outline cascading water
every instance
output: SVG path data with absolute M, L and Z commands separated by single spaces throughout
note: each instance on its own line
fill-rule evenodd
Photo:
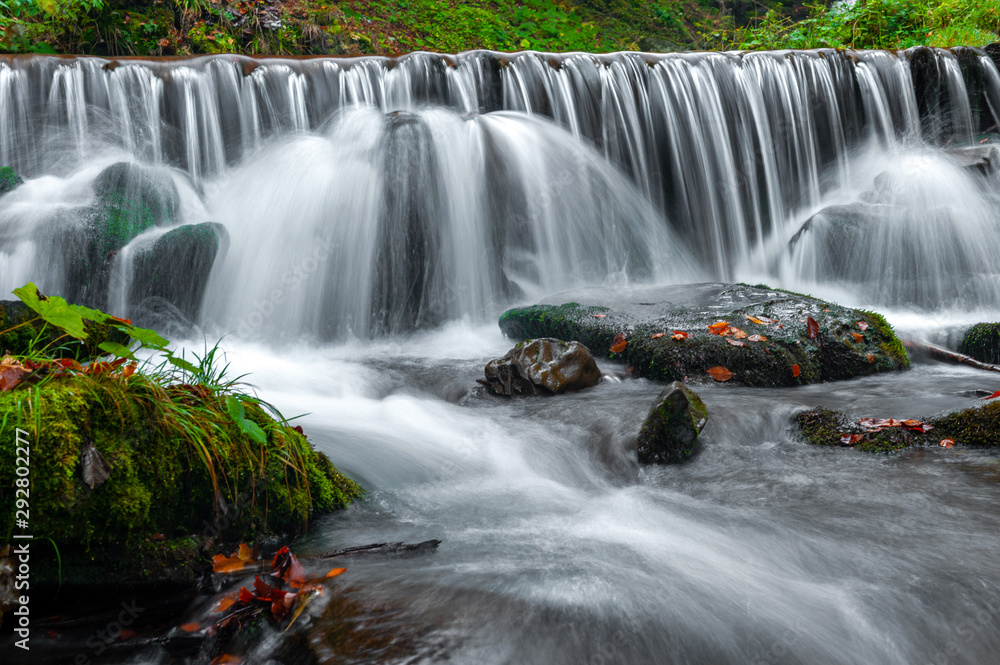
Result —
M 986 663 L 1000 648 L 1000 545 L 994 458 L 978 452 L 923 450 L 911 456 L 880 458 L 806 446 L 788 430 L 791 413 L 816 404 L 874 416 L 919 417 L 974 404 L 970 390 L 996 388 L 973 370 L 926 366 L 902 374 L 779 390 L 699 387 L 711 413 L 700 458 L 685 466 L 640 470 L 623 451 L 661 387 L 645 380 L 614 382 L 559 399 L 499 401 L 469 393 L 486 360 L 510 348 L 493 323 L 504 307 L 578 287 L 743 279 L 821 293 L 846 303 L 888 308 L 896 321 L 995 320 L 1000 312 L 997 127 L 1000 116 L 1000 76 L 992 59 L 975 49 L 901 52 L 820 51 L 741 54 L 416 54 L 399 58 L 281 60 L 223 56 L 167 61 L 0 57 L 0 166 L 11 165 L 27 182 L 0 198 L 0 290 L 35 281 L 43 290 L 108 307 L 119 316 L 149 315 L 183 333 L 194 319 L 209 335 L 222 334 L 236 373 L 249 372 L 265 398 L 301 420 L 312 442 L 369 489 L 368 502 L 318 525 L 301 552 L 390 540 L 444 540 L 433 557 L 349 564 L 352 583 L 434 628 L 454 662 L 635 663 Z M 158 647 L 149 646 L 141 662 L 164 662 Z

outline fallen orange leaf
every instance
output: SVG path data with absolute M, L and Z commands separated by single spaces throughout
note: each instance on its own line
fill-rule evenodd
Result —
M 941 447 L 950 448 L 954 448 L 955 444 L 954 440 L 948 439 L 944 439 L 940 441 L 940 445 Z
M 652 339 L 658 339 L 664 336 L 665 336 L 666 333 L 656 333 L 651 336 Z
M 762 335 L 755 334 L 748 337 L 748 341 L 755 342 L 761 342 L 768 341 L 766 337 Z
M 241 657 L 230 654 L 222 654 L 212 660 L 210 665 L 240 665 Z
M 625 350 L 627 345 L 626 336 L 624 333 L 618 333 L 615 337 L 612 345 L 609 350 L 613 353 L 620 354 Z
M 593 318 L 604 318 L 608 315 L 604 314 L 592 314 Z
M 867 322 L 863 321 L 858 321 L 857 324 L 859 328 L 863 331 L 865 331 L 868 329 L 869 325 Z
M 987 400 L 994 399 L 1000 397 L 1000 391 L 998 391 L 993 394 L 982 399 Z
M 861 343 L 864 339 L 864 335 L 859 333 L 854 332 L 852 334 L 856 342 Z
M 817 321 L 811 317 L 807 317 L 806 324 L 807 322 L 807 334 L 810 339 L 816 338 L 819 332 L 819 325 Z
M 191 622 L 180 625 L 180 629 L 186 632 L 198 632 L 201 628 L 201 624 L 197 622 Z
M 219 601 L 213 610 L 213 612 L 223 612 L 231 607 L 237 600 L 235 596 L 228 595 L 220 599 Z
M 850 446 L 855 444 L 859 442 L 863 439 L 863 435 L 859 434 L 846 434 L 846 433 L 841 436 L 840 440 L 842 444 Z
M 726 334 L 732 334 L 734 338 L 739 339 L 745 339 L 747 336 L 746 332 L 734 326 L 730 326 Z
M 752 322 L 760 325 L 764 325 L 766 323 L 763 320 L 749 315 L 744 315 L 746 319 L 747 319 Z
M 793 364 L 792 369 L 792 373 L 793 377 L 798 377 L 800 374 L 800 368 L 798 364 Z
M 867 360 L 869 364 L 873 363 L 874 362 L 874 358 L 873 354 L 869 353 L 867 355 Z
M 707 370 L 707 373 L 715 380 L 721 382 L 727 381 L 733 378 L 734 374 L 727 368 L 720 366 L 716 366 Z
M 681 341 L 689 337 L 689 335 L 687 332 L 683 331 L 674 330 L 672 335 L 672 339 L 676 340 Z
M 720 321 L 715 323 L 708 326 L 708 329 L 711 334 L 722 335 L 729 330 L 729 323 L 724 321 Z

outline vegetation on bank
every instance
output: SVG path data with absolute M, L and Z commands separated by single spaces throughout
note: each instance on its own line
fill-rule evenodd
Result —
M 10 537 L 18 507 L 30 510 L 30 526 L 57 544 L 65 560 L 83 562 L 94 560 L 125 567 L 140 580 L 147 574 L 163 575 L 164 555 L 176 555 L 178 547 L 193 557 L 206 542 L 260 539 L 298 534 L 311 517 L 342 508 L 361 494 L 361 489 L 308 444 L 301 429 L 292 426 L 272 406 L 245 392 L 239 378 L 228 378 L 217 347 L 190 361 L 173 353 L 159 335 L 103 313 L 39 294 L 31 284 L 15 292 L 38 316 L 17 325 L 36 331 L 27 345 L 0 359 L 0 453 L 10 460 L 25 452 L 30 460 L 30 487 L 21 487 L 13 464 L 0 465 L 0 534 Z M 91 332 L 110 326 L 131 343 L 101 342 L 99 354 L 117 359 L 87 358 L 85 342 Z M 22 507 L 14 500 L 15 487 L 26 490 Z M 141 350 L 153 357 L 141 362 L 134 353 Z
M 611 52 L 623 50 L 762 49 L 828 47 L 903 48 L 920 44 L 936 46 L 967 45 L 980 46 L 997 40 L 1000 29 L 1000 0 L 863 0 L 808 4 L 800 0 L 525 0 L 507 3 L 497 0 L 293 0 L 0 0 L 0 52 L 75 53 L 113 56 L 184 55 L 234 52 L 255 55 L 340 55 L 395 54 L 417 51 L 455 52 L 472 49 Z

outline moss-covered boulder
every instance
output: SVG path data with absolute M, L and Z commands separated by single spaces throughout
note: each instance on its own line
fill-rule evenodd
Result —
M 795 422 L 805 440 L 812 444 L 826 446 L 846 446 L 867 452 L 891 452 L 914 446 L 940 445 L 943 440 L 960 446 L 983 447 L 1000 447 L 1000 399 L 995 399 L 982 405 L 930 419 L 904 422 L 918 422 L 925 426 L 915 425 L 908 427 L 897 422 L 891 426 L 873 427 L 864 425 L 860 419 L 839 412 L 822 409 L 803 412 L 795 415 Z
M 25 355 L 32 351 L 37 352 L 45 348 L 47 355 L 62 358 L 74 358 L 81 361 L 102 355 L 99 345 L 105 342 L 127 343 L 129 337 L 107 324 L 87 324 L 88 336 L 86 341 L 74 340 L 65 336 L 62 332 L 37 319 L 37 314 L 20 301 L 0 301 L 0 355 Z
M 683 384 L 676 381 L 669 385 L 662 391 L 644 423 L 636 441 L 638 461 L 645 464 L 654 463 L 664 464 L 683 462 L 691 456 L 694 451 L 696 442 L 708 419 L 708 410 L 698 395 Z
M 147 298 L 161 298 L 169 302 L 190 319 L 196 319 L 212 267 L 217 257 L 228 247 L 229 237 L 225 227 L 214 222 L 195 225 L 185 225 L 165 233 L 150 247 L 135 257 L 130 304 L 137 305 Z
M 24 183 L 23 180 L 11 167 L 0 167 L 0 197 Z
M 975 325 L 965 333 L 959 345 L 959 352 L 986 363 L 993 364 L 1000 364 L 1000 323 L 981 323 Z
M 252 403 L 243 403 L 244 418 L 264 431 L 267 440 L 258 443 L 235 421 L 225 397 L 200 386 L 179 385 L 164 387 L 141 374 L 128 377 L 101 375 L 54 379 L 43 386 L 0 393 L 0 453 L 14 461 L 18 428 L 30 449 L 31 468 L 30 481 L 31 529 L 57 543 L 65 569 L 96 564 L 104 572 L 110 567 L 133 580 L 168 577 L 179 573 L 156 567 L 172 557 L 187 564 L 205 563 L 201 547 L 211 541 L 249 541 L 271 537 L 289 538 L 301 532 L 311 518 L 346 506 L 362 493 L 359 487 L 336 469 L 325 455 L 314 450 L 299 431 L 276 421 Z M 10 534 L 14 518 L 15 464 L 0 465 L 0 531 Z M 101 459 L 110 470 L 106 482 L 85 483 L 85 476 Z M 39 568 L 33 581 L 53 578 L 57 569 Z
M 512 309 L 500 316 L 501 331 L 515 340 L 547 336 L 585 344 L 595 355 L 609 356 L 634 367 L 636 375 L 663 381 L 709 378 L 708 370 L 720 367 L 732 372 L 731 382 L 754 386 L 786 386 L 849 378 L 910 367 L 906 351 L 885 320 L 878 314 L 843 307 L 823 300 L 762 286 L 699 284 L 611 291 L 585 291 L 554 298 L 563 304 L 544 304 Z M 715 374 L 724 380 L 725 372 Z

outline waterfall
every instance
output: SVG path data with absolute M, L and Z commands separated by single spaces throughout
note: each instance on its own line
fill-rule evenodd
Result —
M 452 318 L 489 316 L 508 303 L 594 282 L 731 280 L 763 275 L 788 284 L 836 285 L 880 304 L 938 307 L 959 302 L 1000 307 L 995 267 L 1000 260 L 1000 240 L 990 211 L 996 209 L 996 150 L 974 138 L 1000 125 L 1000 76 L 993 61 L 980 50 L 915 48 L 904 52 L 834 51 L 598 55 L 476 52 L 363 58 L 259 59 L 228 55 L 169 60 L 0 56 L 0 166 L 11 166 L 28 182 L 0 199 L 0 285 L 6 291 L 32 279 L 54 293 L 74 294 L 74 280 L 88 283 L 80 298 L 129 308 L 130 278 L 117 266 L 84 280 L 67 251 L 87 245 L 87 270 L 108 259 L 84 241 L 102 202 L 91 186 L 104 168 L 122 162 L 139 165 L 175 193 L 168 213 L 148 223 L 162 228 L 218 221 L 229 232 L 229 250 L 215 259 L 199 316 L 201 322 L 249 335 L 369 335 L 432 326 Z M 147 221 L 135 228 L 141 247 L 151 246 Z

